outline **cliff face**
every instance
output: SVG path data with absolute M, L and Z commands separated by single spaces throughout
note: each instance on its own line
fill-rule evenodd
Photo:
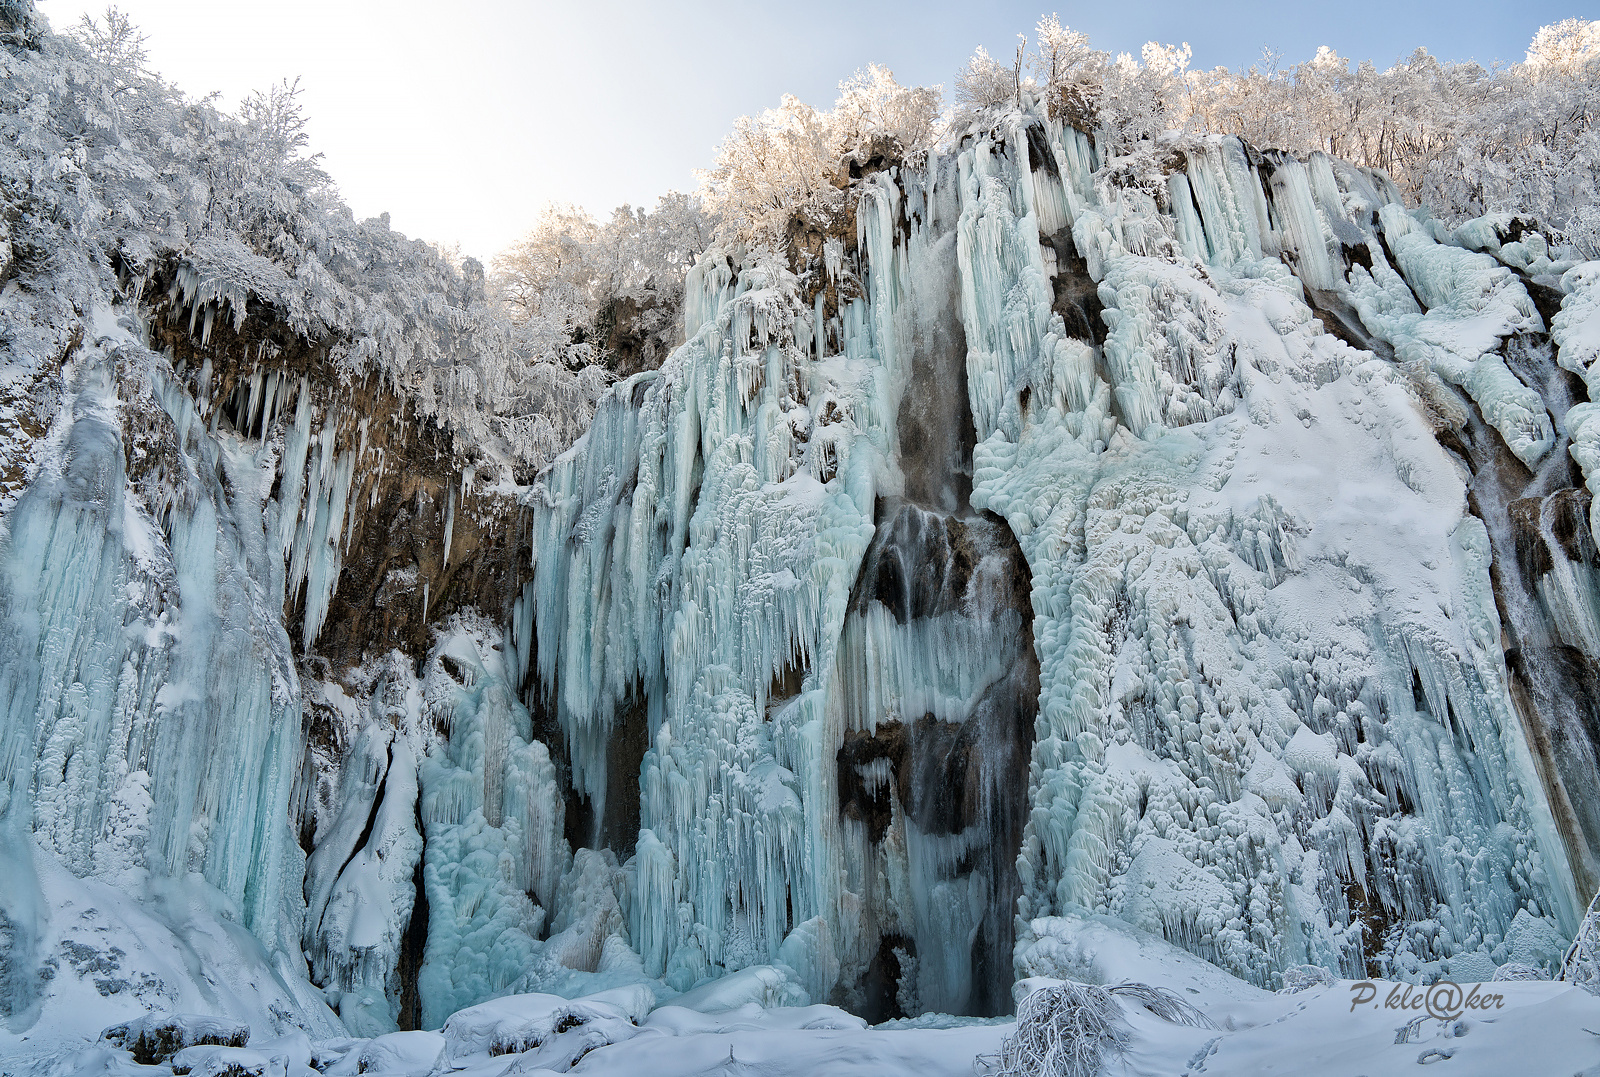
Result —
M 496 355 L 479 281 L 443 276 L 409 323 L 352 290 L 325 302 L 261 255 L 209 233 L 160 253 L 37 215 L 6 217 L 0 397 L 0 861 L 18 870 L 0 889 L 0 1012 L 13 1030 L 74 1027 L 73 990 L 93 991 L 120 1015 L 206 996 L 189 967 L 255 968 L 262 990 L 194 1002 L 280 1031 L 436 1027 L 455 1010 L 509 992 L 583 993 L 643 982 L 661 999 L 744 969 L 767 1003 L 834 1001 L 875 1019 L 926 1012 L 1005 1013 L 1017 975 L 1076 973 L 1073 926 L 1098 913 L 1140 928 L 1265 988 L 1306 963 L 1351 976 L 1487 978 L 1497 966 L 1556 958 L 1598 876 L 1600 606 L 1592 497 L 1600 271 L 1551 261 L 1540 237 L 1507 217 L 1445 230 L 1376 175 L 1321 156 L 1300 160 L 1216 137 L 1175 146 L 1164 175 L 1108 186 L 1089 138 L 1028 105 L 914 165 L 877 155 L 840 173 L 852 210 L 842 222 L 793 221 L 790 254 L 713 252 L 689 274 L 680 348 L 659 355 L 660 310 L 615 310 L 606 341 L 627 367 L 578 443 L 537 474 L 506 399 L 530 390 Z M 79 960 L 88 937 L 61 910 L 94 904 L 147 912 L 153 939 L 210 931 L 217 944 L 187 966 L 149 951 Z M 414 253 L 377 227 L 361 234 L 403 292 Z M 7 53 L 19 79 L 52 47 L 37 36 Z
M 816 234 L 798 279 L 771 262 L 703 263 L 689 283 L 687 343 L 657 375 L 632 379 L 602 409 L 586 440 L 548 473 L 534 530 L 535 575 L 514 628 L 569 743 L 580 792 L 614 799 L 620 782 L 602 747 L 643 724 L 648 735 L 629 937 L 649 972 L 676 986 L 765 959 L 790 967 L 800 984 L 869 1013 L 1005 1008 L 994 956 L 1014 937 L 1017 971 L 1070 972 L 1074 918 L 1109 913 L 1267 987 L 1305 962 L 1354 976 L 1476 975 L 1514 957 L 1547 962 L 1576 918 L 1594 844 L 1572 791 L 1591 759 L 1576 628 L 1553 628 L 1593 585 L 1540 515 L 1575 519 L 1582 450 L 1566 451 L 1583 407 L 1569 375 L 1587 362 L 1554 347 L 1544 317 L 1584 303 L 1584 271 L 1556 262 L 1509 218 L 1449 230 L 1400 206 L 1386 179 L 1320 156 L 1303 161 L 1216 138 L 1188 146 L 1155 186 L 1102 190 L 1088 139 L 1026 110 L 922 166 L 882 170 L 861 183 L 853 246 Z M 1503 568 L 1520 540 L 1529 584 Z
M 387 379 L 370 375 L 357 380 L 341 377 L 326 342 L 308 341 L 259 303 L 238 326 L 220 320 L 203 343 L 190 330 L 187 315 L 159 275 L 145 289 L 162 297 L 143 309 L 151 344 L 180 374 L 185 390 L 214 409 L 216 429 L 281 452 L 304 393 L 317 447 L 331 461 L 350 460 L 344 514 L 326 597 L 303 588 L 286 595 L 285 626 L 304 652 L 325 661 L 336 678 L 397 648 L 419 661 L 432 644 L 429 625 L 467 608 L 507 614 L 528 558 L 526 520 L 512 495 L 487 493 L 468 472 L 478 453 L 426 415 Z M 321 623 L 308 634 L 305 623 L 309 601 Z

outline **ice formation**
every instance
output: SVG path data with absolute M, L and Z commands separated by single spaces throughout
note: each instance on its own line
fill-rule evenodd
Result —
M 6 818 L 77 873 L 106 875 L 142 867 L 169 875 L 199 872 L 239 908 L 244 923 L 268 946 L 284 954 L 297 952 L 304 860 L 285 811 L 302 752 L 297 676 L 282 618 L 284 573 L 274 534 L 277 512 L 264 501 L 271 472 L 229 440 L 213 438 L 191 399 L 156 371 L 145 404 L 170 427 L 167 499 L 153 520 L 129 482 L 123 425 L 112 379 L 119 349 L 140 347 L 107 312 L 94 321 L 105 333 L 83 348 L 70 367 L 52 454 L 6 517 L 0 600 L 0 692 L 8 710 L 0 734 L 0 775 L 9 798 Z M 10 1013 L 28 1008 L 27 986 L 18 983 L 7 998 Z M 16 946 L 31 946 L 21 925 Z
M 1552 319 L 1551 338 L 1558 348 L 1561 367 L 1582 377 L 1590 401 L 1574 404 L 1563 420 L 1572 438 L 1571 454 L 1582 468 L 1591 494 L 1600 493 L 1596 488 L 1600 483 L 1600 409 L 1592 399 L 1600 393 L 1600 262 L 1587 262 L 1566 270 L 1561 282 L 1566 294 L 1560 312 Z M 1600 514 L 1591 502 L 1591 530 L 1600 542 Z
M 1266 987 L 1290 967 L 1316 963 L 1345 975 L 1466 975 L 1502 964 L 1527 933 L 1560 938 L 1578 922 L 1575 869 L 1507 678 L 1491 576 L 1492 540 L 1436 430 L 1480 413 L 1522 468 L 1538 468 L 1558 442 L 1543 396 L 1507 366 L 1507 349 L 1545 328 L 1516 264 L 1465 246 L 1400 200 L 1385 178 L 1317 155 L 1304 162 L 1215 137 L 1192 147 L 1162 193 L 1094 188 L 1095 149 L 1083 135 L 1027 110 L 948 155 L 871 176 L 859 202 L 855 254 L 802 283 L 761 261 L 706 260 L 691 279 L 686 346 L 660 371 L 619 386 L 585 439 L 545 476 L 536 509 L 535 570 L 515 631 L 571 744 L 575 786 L 595 799 L 619 795 L 603 754 L 625 722 L 647 722 L 631 936 L 648 969 L 680 990 L 706 974 L 776 959 L 788 933 L 820 916 L 819 951 L 854 1004 L 888 971 L 888 996 L 943 1008 L 982 1007 L 971 977 L 988 960 L 979 924 L 1010 917 L 993 864 L 970 856 L 1003 835 L 1001 796 L 955 833 L 928 833 L 931 802 L 964 788 L 951 768 L 919 789 L 918 754 L 884 742 L 883 723 L 961 726 L 1012 667 L 1018 607 L 984 610 L 971 593 L 940 607 L 948 541 L 896 566 L 929 616 L 894 612 L 878 549 L 908 527 L 998 526 L 1020 547 L 1039 685 L 1019 869 L 1022 918 L 1111 913 Z M 908 393 L 954 336 L 972 429 L 970 510 L 918 480 L 926 438 L 909 445 L 901 429 Z M 1582 272 L 1573 271 L 1569 307 L 1584 301 Z M 837 286 L 851 272 L 862 279 L 855 300 Z
M 1260 153 L 1229 137 L 1173 140 L 1159 183 L 1110 183 L 1093 140 L 1023 99 L 927 154 L 855 178 L 850 213 L 809 262 L 736 246 L 702 256 L 686 285 L 683 344 L 661 366 L 613 385 L 579 443 L 520 485 L 479 420 L 435 406 L 449 379 L 387 356 L 388 330 L 290 354 L 278 342 L 349 312 L 231 239 L 198 239 L 159 274 L 74 277 L 78 306 L 8 285 L 0 297 L 9 380 L 61 356 L 54 414 L 0 500 L 0 1045 L 45 1026 L 77 1038 L 142 1014 L 209 1014 L 251 1026 L 249 1044 L 189 1043 L 191 1072 L 486 1072 L 507 1054 L 561 1070 L 598 1051 L 622 1065 L 671 1035 L 703 1071 L 722 1049 L 777 1052 L 796 1029 L 855 1035 L 865 1020 L 925 1021 L 916 1034 L 994 1048 L 967 1016 L 1008 1014 L 1019 977 L 1161 980 L 1263 1014 L 1277 988 L 1332 997 L 1334 979 L 1481 980 L 1557 969 L 1600 875 L 1596 672 L 1600 657 L 1600 404 L 1600 263 L 1557 263 L 1538 236 L 1489 217 L 1448 232 L 1378 175 L 1326 157 Z M 1556 986 L 1517 984 L 1523 998 L 1558 999 Z M 1213 1029 L 1185 1057 L 1223 1048 Z M 472 314 L 435 296 L 451 325 Z
M 412 882 L 424 845 L 415 820 L 418 793 L 416 756 L 405 735 L 388 722 L 375 721 L 365 726 L 344 760 L 340 781 L 343 791 L 339 812 L 309 858 L 306 871 L 308 899 L 304 936 L 316 979 L 340 992 L 340 1015 L 351 1032 L 393 1032 L 397 1014 L 386 1011 L 401 992 L 394 980 L 404 932 L 414 912 L 415 892 Z M 373 697 L 377 700 L 404 692 L 405 685 L 389 682 Z

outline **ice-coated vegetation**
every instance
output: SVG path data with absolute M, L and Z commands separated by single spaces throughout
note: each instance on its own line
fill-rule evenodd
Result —
M 140 299 L 154 282 L 170 291 L 169 313 L 206 341 L 222 321 L 239 329 L 252 310 L 265 310 L 290 330 L 329 349 L 331 364 L 346 378 L 379 377 L 478 446 L 535 466 L 562 449 L 587 420 L 587 405 L 604 381 L 601 371 L 568 369 L 567 336 L 546 320 L 511 321 L 489 307 L 482 268 L 469 261 L 457 269 L 436 249 L 392 232 L 384 218 L 356 222 L 334 194 L 316 159 L 305 155 L 305 122 L 292 84 L 247 98 L 237 115 L 223 115 L 208 101 L 188 101 L 147 68 L 138 31 L 117 14 L 62 36 L 47 33 L 39 17 L 26 11 L 8 37 L 0 176 L 9 206 L 1 234 L 7 283 L 8 393 L 59 360 L 79 315 L 108 293 Z M 275 342 L 262 341 L 252 359 L 264 372 L 273 370 Z M 203 402 L 216 390 L 207 374 L 190 387 Z
M 1311 59 L 1288 67 L 1270 49 L 1248 70 L 1189 70 L 1190 47 L 1147 42 L 1138 58 L 1095 50 L 1088 39 L 1051 16 L 1041 20 L 1015 64 L 1003 64 L 979 49 L 955 83 L 958 102 L 970 112 L 1017 99 L 1024 89 L 1045 99 L 1052 114 L 1096 136 L 1097 148 L 1114 171 L 1149 173 L 1160 154 L 1159 136 L 1169 131 L 1234 135 L 1258 147 L 1272 147 L 1303 155 L 1318 151 L 1390 174 L 1409 200 L 1421 201 L 1450 224 L 1496 212 L 1527 214 L 1572 243 L 1588 258 L 1600 255 L 1600 145 L 1595 138 L 1597 88 L 1600 84 L 1600 35 L 1596 23 L 1574 17 L 1542 28 L 1529 45 L 1523 63 L 1485 68 L 1474 62 L 1443 62 L 1421 48 L 1382 71 L 1370 61 L 1355 64 L 1325 46 Z

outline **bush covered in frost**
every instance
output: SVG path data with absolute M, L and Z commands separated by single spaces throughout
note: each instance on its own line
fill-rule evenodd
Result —
M 1572 944 L 1564 956 L 1558 980 L 1577 984 L 1594 994 L 1600 994 L 1600 892 L 1597 892 L 1588 909 Z
M 1067 981 L 1046 984 L 1027 994 L 1017 1008 L 1017 1030 L 1005 1039 L 998 1053 L 978 1058 L 975 1070 L 986 1077 L 1093 1077 L 1110 1057 L 1120 1054 L 1130 1042 L 1131 1030 L 1124 1018 L 1121 1003 L 1133 1003 L 1166 1022 L 1195 1028 L 1214 1029 L 1218 1027 L 1208 1016 L 1167 989 L 1133 982 L 1108 987 Z
M 1018 1007 L 1016 1031 L 1005 1039 L 998 1054 L 979 1058 L 977 1072 L 994 1077 L 1094 1077 L 1108 1056 L 1122 1053 L 1132 1035 L 1112 991 L 1102 986 L 1066 982 L 1041 988 L 1028 995 Z

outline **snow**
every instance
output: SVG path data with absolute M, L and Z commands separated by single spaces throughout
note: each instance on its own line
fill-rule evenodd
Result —
M 1434 992 L 1387 981 L 1330 980 L 1290 994 L 1272 995 L 1238 984 L 1233 998 L 1218 984 L 1193 999 L 1213 1016 L 1216 1027 L 1170 1020 L 1131 987 L 1110 992 L 1124 1040 L 1111 1072 L 1153 1076 L 1187 1072 L 1326 1075 L 1411 1073 L 1419 1062 L 1454 1060 L 1453 1073 L 1589 1073 L 1594 1063 L 1592 1028 L 1600 1014 L 1600 999 L 1571 985 L 1538 980 L 1439 988 Z M 994 1057 L 1016 1023 L 971 1023 L 945 1028 L 872 1028 L 833 1007 L 767 1008 L 751 1005 L 710 1015 L 668 1004 L 633 1023 L 598 997 L 570 1001 L 543 996 L 512 996 L 456 1016 L 443 1033 L 395 1033 L 369 1040 L 330 1042 L 314 1048 L 329 1075 L 367 1073 L 382 1077 L 420 1077 L 427 1073 L 493 1074 L 579 1071 L 596 1075 L 738 1073 L 754 1069 L 767 1074 L 967 1075 L 981 1059 Z M 189 1048 L 195 1060 L 275 1065 L 297 1075 L 309 1050 L 281 1040 L 247 1048 Z M 126 1054 L 101 1050 L 79 1053 L 62 1073 L 132 1073 Z M 1063 983 L 1046 977 L 1018 984 L 1023 995 Z
M 97 1043 L 112 1026 L 126 1025 L 135 1041 L 140 1029 L 156 1029 L 171 1018 L 182 1032 L 177 1047 L 209 1039 L 229 1040 L 241 1029 L 260 1042 L 300 1031 L 318 1040 L 344 1034 L 343 1026 L 304 979 L 281 971 L 259 941 L 242 925 L 236 905 L 196 873 L 171 879 L 141 868 L 126 870 L 114 883 L 75 876 L 48 851 L 27 840 L 21 847 L 8 842 L 3 857 L 9 968 L 45 972 L 36 982 L 47 989 L 23 997 L 24 1010 L 13 1001 L 7 1026 L 0 1029 L 0 1056 L 23 1067 L 47 1065 L 62 1052 Z M 32 919 L 22 919 L 23 901 L 31 901 Z M 24 986 L 12 982 L 7 988 L 16 993 Z
M 1132 1011 L 1127 1015 L 1135 1036 L 1126 1057 L 1127 1072 L 1146 1074 L 1191 1072 L 1202 1063 L 1206 1072 L 1235 1075 L 1364 1073 L 1371 1075 L 1415 1073 L 1416 1065 L 1451 1060 L 1457 1072 L 1486 1074 L 1518 1072 L 1587 1073 L 1594 1059 L 1592 1040 L 1582 1026 L 1594 1009 L 1594 998 L 1572 987 L 1539 983 L 1500 983 L 1492 986 L 1504 1005 L 1485 1011 L 1457 1011 L 1463 1016 L 1431 1017 L 1421 1005 L 1405 1011 L 1385 1008 L 1392 994 L 1398 1000 L 1406 985 L 1370 980 L 1373 1002 L 1357 1006 L 1352 1001 L 1366 996 L 1353 981 L 1342 980 L 1243 1010 L 1233 1027 L 1220 1033 L 1174 1025 Z

